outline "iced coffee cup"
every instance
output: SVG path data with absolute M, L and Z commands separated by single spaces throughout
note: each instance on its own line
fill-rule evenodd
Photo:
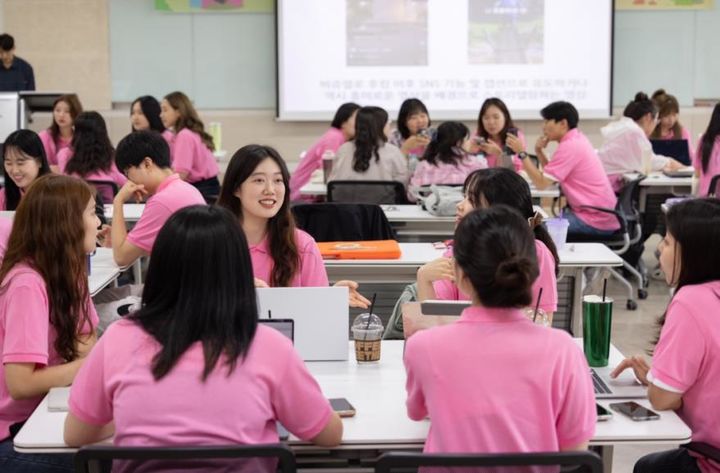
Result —
M 359 363 L 372 362 L 376 362 L 380 360 L 381 350 L 381 341 L 384 329 L 381 319 L 375 314 L 364 313 L 357 316 L 354 321 L 352 327 L 352 332 L 355 344 L 356 359 Z

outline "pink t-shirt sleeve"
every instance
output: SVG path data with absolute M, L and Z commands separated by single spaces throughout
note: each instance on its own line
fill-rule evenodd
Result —
M 568 336 L 564 349 L 565 353 L 555 375 L 560 379 L 553 380 L 553 385 L 557 387 L 554 395 L 558 397 L 555 407 L 557 413 L 556 424 L 559 448 L 562 449 L 578 445 L 589 440 L 594 434 L 597 420 L 594 391 L 587 363 L 583 353 Z
M 65 148 L 60 150 L 57 154 L 57 164 L 61 173 L 65 173 L 65 169 L 68 163 L 72 156 L 72 152 L 69 148 Z
M 425 397 L 422 387 L 421 377 L 425 363 L 420 358 L 422 354 L 422 347 L 418 347 L 418 342 L 423 333 L 421 332 L 407 340 L 404 353 L 404 361 L 406 372 L 406 391 L 407 395 L 406 404 L 407 414 L 410 419 L 415 420 L 421 420 L 427 417 L 428 413 Z
M 433 282 L 433 286 L 435 293 L 436 299 L 441 300 L 460 300 L 460 296 L 458 287 L 451 281 L 447 280 L 438 280 Z
M 291 200 L 296 200 L 300 198 L 300 190 L 304 185 L 308 183 L 313 172 L 322 166 L 322 155 L 327 150 L 332 150 L 334 153 L 345 141 L 341 132 L 334 133 L 332 128 L 326 132 L 308 151 L 305 156 L 301 159 L 290 180 L 291 196 Z
M 537 280 L 533 283 L 533 307 L 536 303 L 541 287 L 543 291 L 539 307 L 547 312 L 555 312 L 557 309 L 557 302 L 558 298 L 557 291 L 557 281 L 555 273 L 555 262 L 552 254 L 545 244 L 536 239 L 535 243 L 539 273 Z
M 134 245 L 148 253 L 150 253 L 155 240 L 160 230 L 172 212 L 155 199 L 150 199 L 147 203 L 143 212 L 139 220 L 127 236 L 127 240 Z
M 34 363 L 47 366 L 49 358 L 48 346 L 49 342 L 49 305 L 44 285 L 40 282 L 40 275 L 17 274 L 7 290 L 4 326 L 5 335 L 2 350 L 2 363 Z
M 93 348 L 75 377 L 71 389 L 69 401 L 69 412 L 76 416 L 79 420 L 88 424 L 101 426 L 107 424 L 113 419 L 112 400 L 106 388 L 105 363 L 105 344 L 112 340 L 113 327 L 111 326 Z
M 684 302 L 672 301 L 668 309 L 666 320 L 653 355 L 653 361 L 650 373 L 653 384 L 664 389 L 682 393 L 686 391 L 695 383 L 699 376 L 705 354 L 708 350 L 703 332 L 694 317 L 691 308 L 686 306 Z
M 573 161 L 567 153 L 559 146 L 548 163 L 542 170 L 556 180 L 561 182 L 564 181 L 573 170 Z
M 332 414 L 332 409 L 328 401 L 323 394 L 317 382 L 310 373 L 302 360 L 294 349 L 288 346 L 288 354 L 283 375 L 279 378 L 279 384 L 275 386 L 271 396 L 271 402 L 277 418 L 286 429 L 301 439 L 309 440 L 315 437 L 325 428 Z
M 301 255 L 300 267 L 301 278 L 300 287 L 327 287 L 329 284 L 327 273 L 319 248 L 313 238 L 306 234 L 298 233 L 298 249 Z
M 49 130 L 44 130 L 39 133 L 39 135 L 46 153 L 47 159 L 50 165 L 57 165 L 56 147 L 51 134 Z

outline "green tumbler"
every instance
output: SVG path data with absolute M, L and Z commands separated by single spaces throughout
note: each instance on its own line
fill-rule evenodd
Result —
M 594 295 L 583 296 L 583 342 L 584 352 L 590 367 L 604 367 L 608 365 L 609 352 L 610 344 L 613 300 L 610 298 L 604 298 Z

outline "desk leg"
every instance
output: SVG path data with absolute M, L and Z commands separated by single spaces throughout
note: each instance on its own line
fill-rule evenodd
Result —
M 135 283 L 139 285 L 142 284 L 142 261 L 143 257 L 139 257 L 133 264 L 133 272 Z
M 601 457 L 603 464 L 603 473 L 611 473 L 613 465 L 613 445 L 599 445 L 597 446 L 591 446 L 590 449 L 596 453 Z

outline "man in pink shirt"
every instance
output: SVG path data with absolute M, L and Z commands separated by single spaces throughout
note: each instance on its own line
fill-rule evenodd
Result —
M 616 206 L 617 200 L 604 170 L 601 162 L 588 139 L 577 128 L 579 117 L 577 110 L 570 102 L 553 102 L 540 111 L 544 120 L 543 133 L 535 145 L 535 151 L 543 167 L 542 172 L 527 158 L 528 154 L 524 150 L 517 154 L 522 159 L 524 168 L 534 185 L 541 190 L 558 182 L 567 198 L 569 208 L 564 209 L 564 215 L 570 222 L 568 233 L 581 236 L 607 237 L 619 229 L 620 225 L 615 215 L 585 208 L 591 206 L 612 209 Z M 550 160 L 543 150 L 550 141 L 558 141 L 558 147 Z
M 118 144 L 115 157 L 117 168 L 127 176 L 128 182 L 120 189 L 113 202 L 113 217 L 111 231 L 111 240 L 115 262 L 120 266 L 130 265 L 139 257 L 149 255 L 157 235 L 163 225 L 174 212 L 182 208 L 193 205 L 202 205 L 206 203 L 198 189 L 181 179 L 171 168 L 169 147 L 162 135 L 149 131 L 139 131 L 127 136 Z M 133 196 L 138 200 L 146 195 L 150 196 L 142 215 L 132 230 L 128 234 L 122 205 Z

